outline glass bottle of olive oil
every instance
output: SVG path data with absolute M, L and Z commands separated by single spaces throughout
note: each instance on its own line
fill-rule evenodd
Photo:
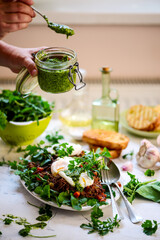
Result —
M 102 129 L 109 130 L 118 131 L 119 121 L 119 108 L 118 97 L 118 93 L 116 89 L 110 89 L 110 73 L 112 69 L 108 67 L 104 67 L 100 69 L 102 76 L 102 97 L 99 99 L 93 101 L 92 104 L 92 128 L 97 129 Z

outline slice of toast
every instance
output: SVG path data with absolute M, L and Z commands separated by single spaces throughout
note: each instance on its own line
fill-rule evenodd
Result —
M 120 133 L 112 131 L 109 131 L 101 129 L 91 129 L 83 132 L 83 135 L 82 139 L 83 141 L 88 143 L 89 144 L 97 145 L 101 147 L 106 147 L 107 149 L 114 150 L 120 150 L 126 148 L 128 144 L 129 140 L 130 139 L 126 136 Z
M 159 119 L 155 128 L 154 127 L 154 131 L 160 131 L 160 105 L 155 106 L 154 108 L 159 114 Z
M 111 157 L 109 158 L 113 159 L 118 158 L 121 154 L 122 150 L 112 150 L 108 149 L 108 150 L 111 155 Z M 96 146 L 98 145 L 89 144 L 90 149 L 96 151 L 99 147 L 102 152 L 104 148 L 105 147 Z
M 140 130 L 146 131 L 150 131 L 155 130 L 153 129 L 157 126 L 159 119 L 159 114 L 154 108 L 154 107 L 147 106 L 141 105 L 134 105 L 127 111 L 126 118 L 127 121 L 129 126 L 135 129 Z

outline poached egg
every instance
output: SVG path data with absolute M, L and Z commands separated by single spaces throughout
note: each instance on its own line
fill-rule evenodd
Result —
M 58 174 L 68 182 L 71 186 L 75 186 L 75 182 L 73 181 L 71 177 L 67 176 L 64 171 L 67 170 L 68 170 L 68 166 L 70 162 L 70 161 L 74 161 L 74 158 L 65 156 L 64 158 L 60 158 L 60 157 L 54 162 L 52 163 L 51 168 L 51 172 L 55 177 Z M 80 175 L 78 182 L 81 186 L 83 188 L 84 188 L 93 184 L 94 180 L 90 178 L 87 174 L 87 172 L 82 172 Z

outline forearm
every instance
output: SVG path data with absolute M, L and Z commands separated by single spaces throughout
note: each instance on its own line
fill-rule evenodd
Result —
M 4 66 L 10 68 L 14 73 L 18 73 L 23 67 L 26 67 L 31 75 L 33 76 L 37 75 L 37 69 L 35 63 L 33 59 L 32 53 L 34 53 L 42 49 L 44 49 L 44 47 L 36 48 L 21 48 L 14 46 L 8 44 L 0 40 L 0 66 Z
M 13 51 L 14 51 L 15 47 L 4 42 L 5 41 L 0 40 L 0 66 L 10 67 L 8 66 L 10 66 L 9 61 L 10 63 L 10 56 Z

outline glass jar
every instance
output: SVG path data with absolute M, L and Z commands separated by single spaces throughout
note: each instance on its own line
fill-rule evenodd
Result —
M 69 91 L 75 86 L 75 90 L 79 90 L 86 85 L 83 81 L 82 75 L 79 70 L 79 65 L 77 61 L 77 56 L 76 52 L 70 49 L 59 47 L 50 47 L 52 48 L 47 48 L 40 51 L 34 54 L 35 58 L 35 62 L 38 70 L 38 79 L 31 76 L 26 68 L 21 70 L 17 77 L 16 82 L 16 89 L 23 94 L 29 93 L 39 84 L 40 88 L 44 91 L 52 93 L 61 93 Z M 76 84 L 76 76 L 78 75 L 80 82 L 79 84 Z

